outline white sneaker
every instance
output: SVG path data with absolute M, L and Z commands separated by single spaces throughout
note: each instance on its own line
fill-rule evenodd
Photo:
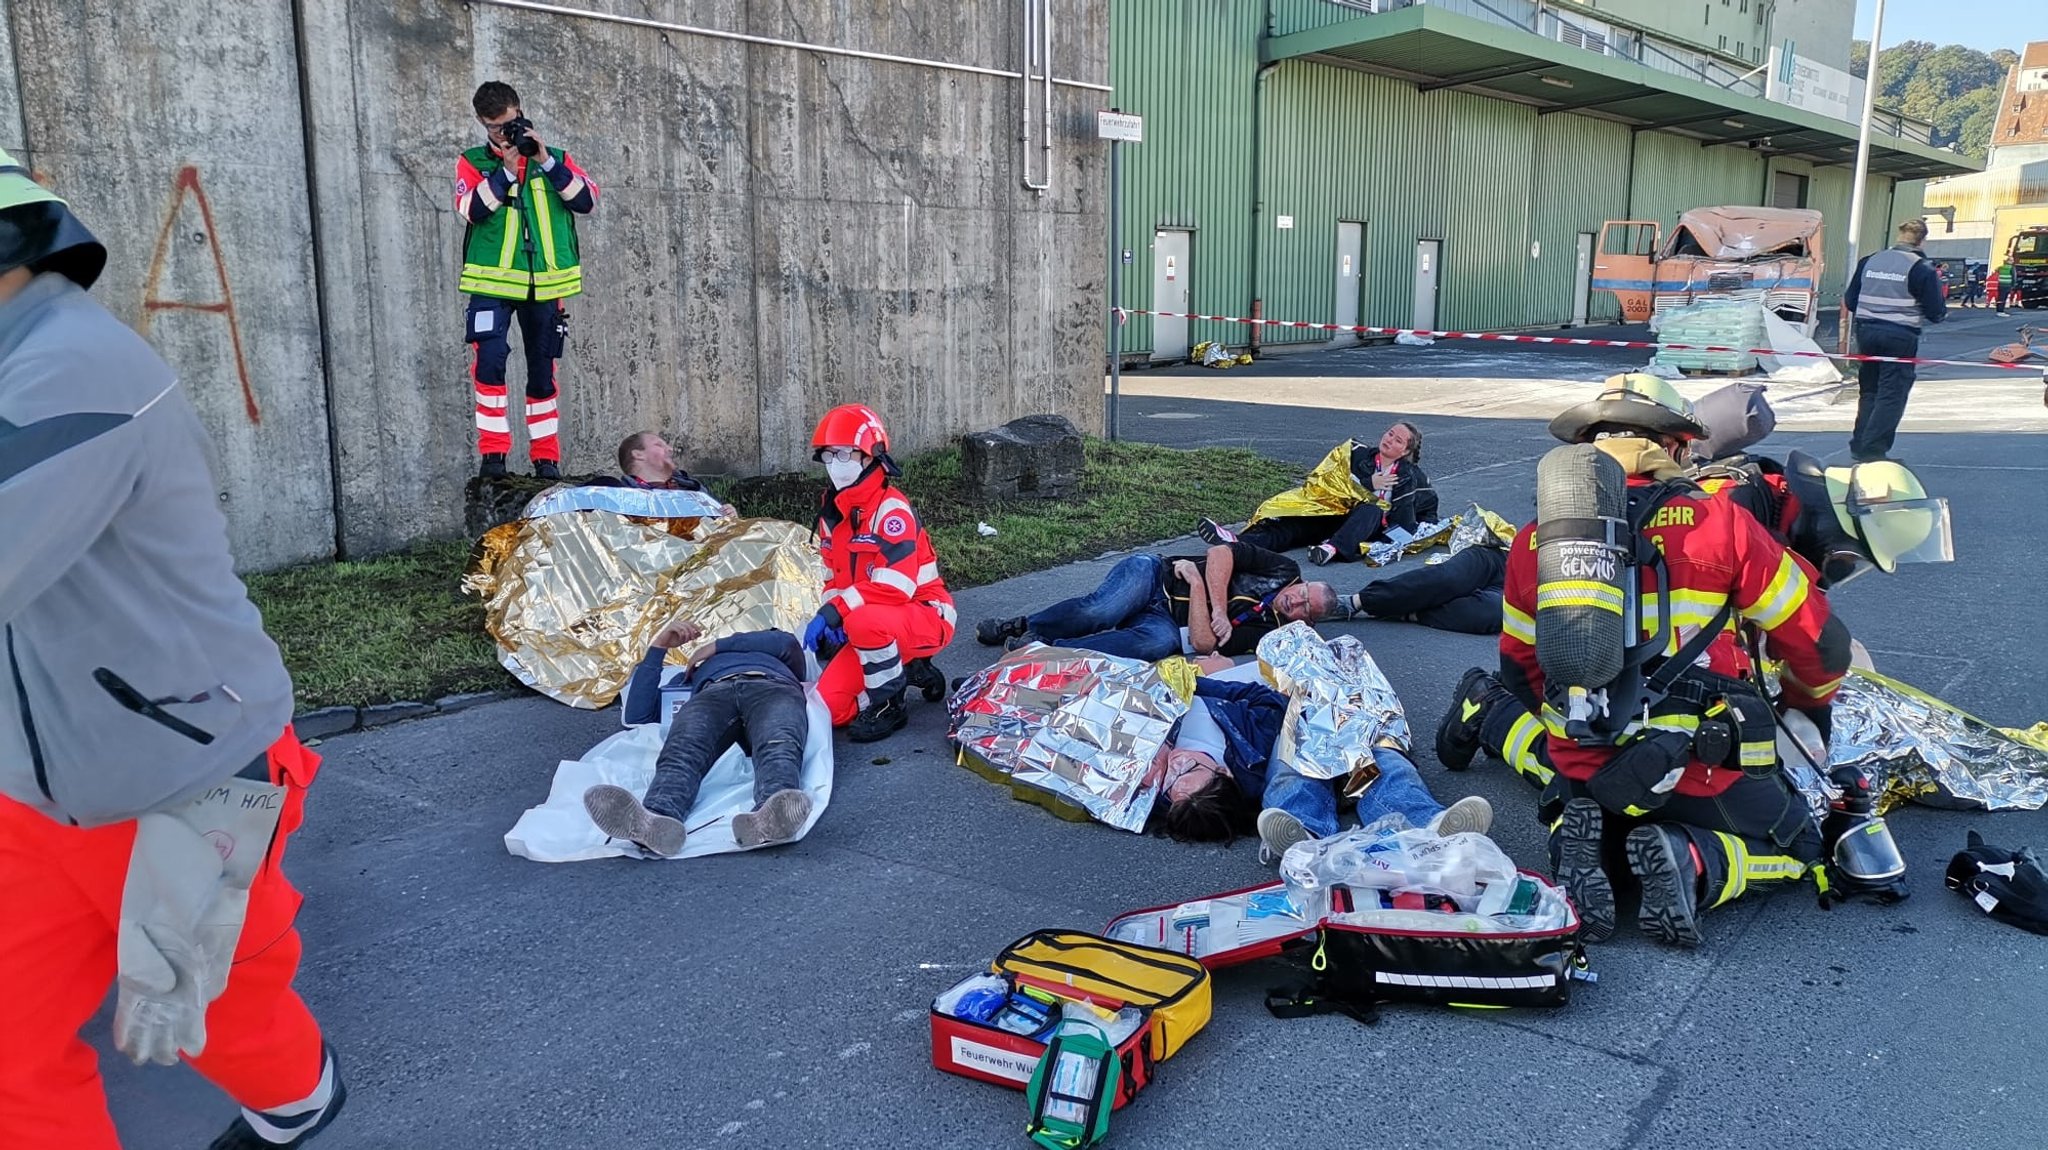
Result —
M 1276 863 L 1290 847 L 1299 842 L 1313 838 L 1298 818 L 1280 808 L 1268 808 L 1261 811 L 1257 820 L 1257 829 L 1261 844 L 1261 862 L 1267 864 Z
M 1472 795 L 1459 800 L 1443 810 L 1430 823 L 1428 828 L 1434 835 L 1445 836 L 1462 833 L 1486 834 L 1490 829 L 1493 813 L 1489 802 L 1483 797 Z

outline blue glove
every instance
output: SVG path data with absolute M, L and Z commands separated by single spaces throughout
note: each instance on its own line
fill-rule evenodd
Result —
M 817 652 L 821 650 L 821 644 L 834 649 L 844 646 L 846 641 L 842 618 L 835 604 L 827 603 L 817 613 L 806 628 L 802 641 L 804 648 Z

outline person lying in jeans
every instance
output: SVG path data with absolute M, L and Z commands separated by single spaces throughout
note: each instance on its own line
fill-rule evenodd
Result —
M 664 857 L 679 856 L 686 841 L 685 821 L 707 772 L 736 743 L 753 761 L 755 808 L 733 818 L 734 837 L 742 848 L 789 842 L 810 818 L 811 800 L 799 783 L 810 723 L 804 687 L 808 667 L 800 640 L 784 631 L 770 629 L 724 637 L 698 650 L 685 675 L 693 693 L 677 710 L 656 761 L 655 775 L 642 799 L 623 787 L 603 783 L 585 790 L 584 806 L 601 831 Z M 625 721 L 630 725 L 659 721 L 661 669 L 667 651 L 700 638 L 703 630 L 692 620 L 676 620 L 662 630 L 636 670 L 625 694 Z
M 1288 621 L 1314 622 L 1344 614 L 1339 598 L 1328 583 L 1303 583 L 1298 565 L 1283 556 L 1244 542 L 1214 545 L 1201 557 L 1129 556 L 1113 566 L 1093 592 L 1061 601 L 1029 616 L 983 619 L 975 631 L 980 643 L 1014 648 L 1033 641 L 1153 662 L 1179 653 L 1239 655 L 1253 651 L 1261 637 Z
M 1154 813 L 1165 833 L 1182 841 L 1229 841 L 1249 824 L 1255 825 L 1264 857 L 1274 861 L 1296 842 L 1338 833 L 1341 779 L 1306 778 L 1273 757 L 1289 699 L 1282 693 L 1259 682 L 1219 680 L 1205 676 L 1196 680 L 1191 708 L 1155 760 L 1147 779 L 1161 787 Z M 1485 833 L 1491 825 L 1492 810 L 1484 798 L 1469 795 L 1446 808 L 1435 800 L 1409 757 L 1388 740 L 1372 749 L 1379 775 L 1357 797 L 1356 816 L 1361 826 L 1398 812 L 1412 825 L 1447 835 L 1460 832 Z

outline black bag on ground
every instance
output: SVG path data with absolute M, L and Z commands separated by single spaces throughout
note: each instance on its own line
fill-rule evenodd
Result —
M 1966 849 L 1954 855 L 1946 870 L 1945 885 L 1974 902 L 1991 917 L 2037 934 L 2048 935 L 2048 872 L 2030 847 L 2013 850 L 1987 844 L 1976 831 L 1969 831 Z

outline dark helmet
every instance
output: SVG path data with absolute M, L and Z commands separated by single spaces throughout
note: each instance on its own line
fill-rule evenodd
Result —
M 91 288 L 107 262 L 107 250 L 72 213 L 65 201 L 33 180 L 26 169 L 4 150 L 0 150 L 0 273 L 27 265 L 37 272 L 54 271 L 69 277 L 83 288 Z

